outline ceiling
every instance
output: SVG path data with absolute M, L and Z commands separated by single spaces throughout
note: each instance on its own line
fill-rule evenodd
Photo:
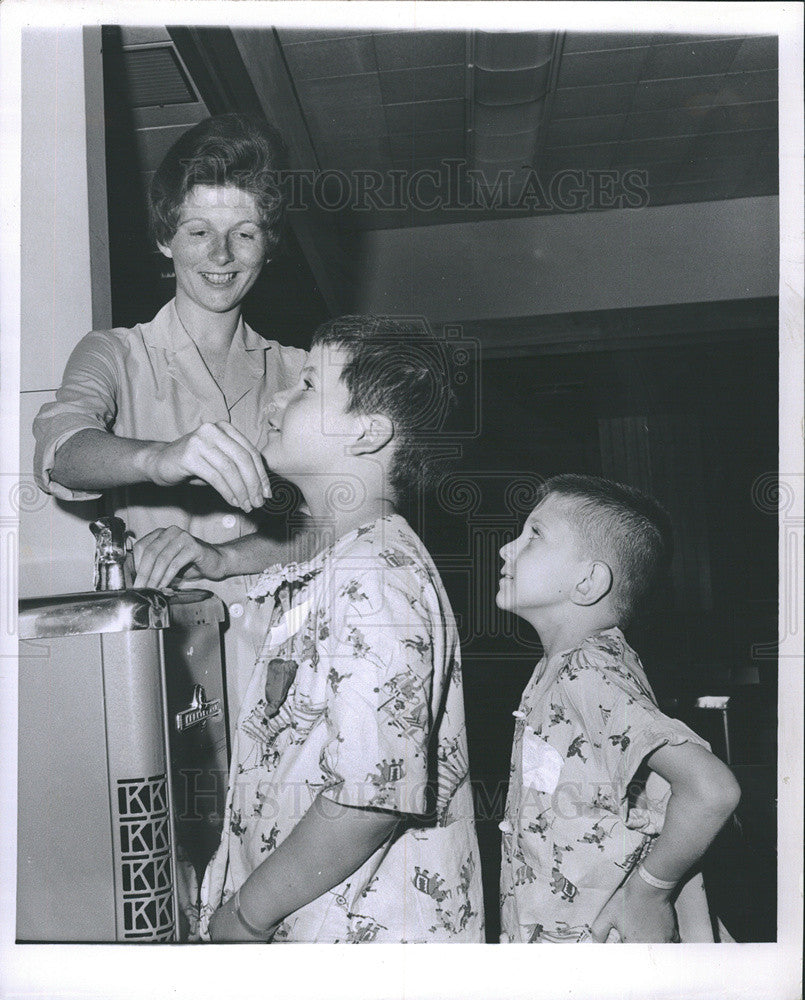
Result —
M 778 194 L 777 36 L 632 33 L 383 31 L 107 26 L 103 33 L 105 75 L 131 136 L 132 173 L 144 208 L 144 189 L 168 148 L 187 128 L 208 115 L 236 110 L 267 116 L 277 124 L 289 145 L 295 175 L 309 178 L 298 210 L 289 214 L 301 264 L 309 268 L 316 294 L 330 315 L 354 310 L 369 239 L 416 227 L 550 215 L 604 212 L 611 208 L 677 205 Z M 686 327 L 722 334 L 707 307 L 683 317 Z M 543 318 L 541 324 L 556 341 L 584 343 L 584 334 Z M 510 349 L 533 336 L 516 326 L 506 334 L 496 327 L 489 337 L 506 340 Z M 740 308 L 731 315 L 731 327 L 757 328 L 758 317 Z M 589 330 L 614 331 L 587 316 Z M 619 320 L 619 336 L 632 337 Z M 327 182 L 311 194 L 315 179 Z
M 387 228 L 564 211 L 604 210 L 624 204 L 616 198 L 626 171 L 632 171 L 632 186 L 649 205 L 660 205 L 777 194 L 777 40 L 775 36 L 637 34 L 325 31 L 280 29 L 252 32 L 252 58 L 237 66 L 237 46 L 228 60 L 220 55 L 226 29 L 196 29 L 193 48 L 181 43 L 183 29 L 121 29 L 121 66 L 130 91 L 143 173 L 148 177 L 172 141 L 189 125 L 217 108 L 198 76 L 215 78 L 244 72 L 254 80 L 262 52 L 285 83 L 284 116 L 292 112 L 309 154 L 303 165 L 316 172 L 377 172 L 378 196 L 343 206 L 335 176 L 322 190 L 345 228 Z M 424 177 L 419 204 L 396 204 L 391 171 L 408 180 L 417 170 L 446 171 L 445 161 L 463 161 L 451 201 L 434 197 L 435 182 Z M 590 172 L 599 172 L 599 197 L 572 198 L 573 181 L 581 174 L 588 190 Z M 209 45 L 203 71 L 196 56 Z M 217 91 L 226 90 L 226 80 L 216 80 Z
M 439 167 L 446 158 L 465 158 L 493 184 L 496 173 L 508 170 L 520 175 L 534 167 L 547 192 L 551 178 L 561 171 L 644 171 L 652 205 L 777 193 L 777 42 L 775 37 L 520 33 L 367 33 L 340 37 L 314 32 L 280 30 L 278 34 L 284 57 L 322 169 L 414 170 Z M 380 211 L 364 223 L 375 227 L 394 220 Z M 425 221 L 421 211 L 408 213 L 407 224 Z M 503 200 L 491 212 L 497 218 L 508 207 Z

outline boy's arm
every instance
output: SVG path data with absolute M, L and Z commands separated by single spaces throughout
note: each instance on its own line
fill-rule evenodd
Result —
M 231 941 L 266 940 L 276 924 L 293 912 L 322 895 L 357 870 L 391 834 L 400 819 L 400 814 L 346 806 L 320 794 L 300 821 L 274 852 L 244 882 L 239 891 L 214 913 L 210 922 L 210 936 L 213 941 Z M 246 924 L 262 932 L 251 934 L 236 913 L 237 904 Z
M 136 572 L 134 587 L 149 587 L 157 589 L 168 587 L 180 573 L 183 579 L 221 580 L 231 576 L 259 573 L 274 564 L 308 560 L 316 553 L 321 536 L 311 530 L 302 531 L 289 540 L 279 540 L 256 532 L 226 543 L 213 544 L 206 542 L 175 526 L 157 529 L 135 542 L 133 547 Z
M 649 767 L 668 781 L 672 787 L 663 828 L 643 866 L 649 878 L 670 884 L 671 888 L 658 888 L 645 880 L 638 871 L 634 871 L 608 902 L 591 928 L 593 940 L 604 942 L 614 927 L 624 942 L 665 942 L 673 940 L 676 932 L 676 919 L 671 900 L 676 885 L 700 859 L 736 807 L 740 798 L 740 789 L 730 770 L 704 747 L 693 743 L 661 746 L 646 758 Z

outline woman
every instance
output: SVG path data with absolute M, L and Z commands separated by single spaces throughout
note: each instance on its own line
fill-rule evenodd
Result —
M 163 586 L 183 570 L 220 596 L 228 608 L 229 625 L 225 634 L 228 698 L 232 711 L 239 704 L 262 638 L 262 626 L 252 639 L 244 615 L 249 575 L 286 556 L 287 546 L 267 535 L 260 509 L 271 492 L 260 451 L 266 413 L 273 395 L 296 384 L 306 352 L 262 339 L 242 321 L 242 302 L 279 243 L 284 207 L 275 174 L 283 165 L 284 148 L 278 131 L 264 122 L 233 114 L 207 119 L 185 133 L 168 152 L 153 179 L 149 195 L 150 229 L 161 252 L 174 263 L 177 294 L 150 323 L 87 334 L 73 350 L 55 401 L 42 407 L 35 421 L 35 476 L 42 489 L 63 500 L 85 500 L 114 489 L 114 506 L 136 539 L 137 586 Z M 226 544 L 220 555 L 204 543 Z

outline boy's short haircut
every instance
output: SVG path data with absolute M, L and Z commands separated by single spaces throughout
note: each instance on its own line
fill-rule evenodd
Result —
M 195 185 L 236 187 L 249 193 L 254 197 L 262 218 L 269 253 L 273 252 L 280 242 L 284 218 L 285 200 L 280 181 L 280 174 L 286 163 L 286 148 L 279 130 L 266 121 L 249 115 L 229 113 L 205 119 L 181 135 L 168 151 L 153 177 L 149 190 L 149 225 L 152 238 L 159 244 L 167 245 L 176 234 L 180 210 L 186 196 Z
M 438 435 L 456 398 L 450 386 L 449 368 L 444 344 L 434 336 L 425 320 L 373 315 L 348 315 L 325 322 L 313 334 L 313 344 L 333 345 L 344 350 L 349 356 L 340 377 L 350 392 L 350 411 L 367 414 L 378 413 L 391 418 L 395 431 L 395 448 L 390 470 L 390 482 L 398 500 L 407 497 L 418 484 L 427 489 L 437 483 L 445 469 L 444 448 L 439 446 Z
M 591 556 L 599 556 L 607 561 L 613 573 L 613 591 L 620 625 L 627 625 L 633 620 L 641 605 L 669 566 L 673 552 L 672 524 L 667 513 L 655 499 L 632 487 L 599 477 L 574 474 L 563 474 L 547 479 L 539 490 L 538 502 L 551 494 L 567 499 L 566 513 L 572 525 L 579 531 L 583 544 Z

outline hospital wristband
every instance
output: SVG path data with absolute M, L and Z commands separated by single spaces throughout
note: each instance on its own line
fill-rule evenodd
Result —
M 660 879 L 648 872 L 643 863 L 637 867 L 637 874 L 649 885 L 655 888 L 668 891 L 676 887 L 677 882 Z
M 240 896 L 239 898 L 240 889 L 238 889 L 234 898 L 234 912 L 236 917 L 243 928 L 254 937 L 259 937 L 265 940 L 267 939 L 273 927 L 265 928 L 257 928 L 249 922 L 243 914 L 240 905 Z

